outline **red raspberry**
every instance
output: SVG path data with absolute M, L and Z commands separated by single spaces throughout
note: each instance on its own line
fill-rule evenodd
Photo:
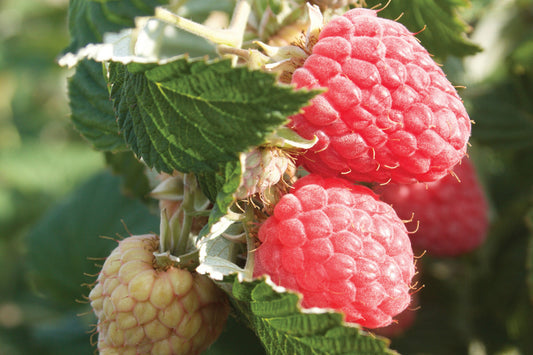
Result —
M 303 156 L 300 162 L 308 171 L 327 176 L 342 176 L 353 181 L 410 183 L 434 181 L 442 177 L 464 156 L 471 129 L 471 124 L 462 102 L 456 91 L 443 72 L 413 35 L 400 23 L 377 17 L 377 10 L 357 8 L 333 19 L 325 26 L 304 65 L 294 72 L 291 82 L 299 88 L 327 88 L 326 92 L 314 98 L 302 113 L 291 117 L 290 127 L 306 139 L 318 137 L 319 142 Z
M 425 250 L 430 254 L 436 256 L 453 256 L 471 251 L 480 245 L 486 238 L 488 226 L 488 206 L 484 192 L 478 180 L 473 166 L 469 160 L 465 158 L 454 170 L 458 178 L 449 175 L 435 182 L 424 184 L 420 183 L 411 185 L 387 185 L 380 189 L 382 200 L 391 204 L 402 219 L 414 219 L 406 225 L 409 229 L 416 230 L 418 220 L 419 224 L 418 230 L 411 237 L 412 244 L 414 249 Z
M 414 272 L 413 254 L 405 226 L 390 206 L 378 200 L 377 196 L 366 187 L 353 185 L 341 178 L 325 178 L 311 174 L 297 181 L 292 192 L 284 195 L 276 205 L 273 214 L 259 228 L 258 237 L 262 243 L 255 253 L 254 276 L 269 274 L 274 283 L 303 294 L 302 306 L 306 308 L 317 307 L 339 310 L 346 314 L 346 322 L 353 322 L 369 328 L 381 327 L 390 324 L 393 317 L 405 309 L 410 301 L 410 285 Z
M 398 337 L 402 335 L 408 330 L 412 327 L 415 322 L 417 316 L 417 312 L 420 308 L 419 293 L 413 293 L 411 298 L 411 302 L 409 306 L 403 311 L 395 317 L 392 323 L 385 327 L 373 329 L 372 332 L 375 334 L 389 338 L 394 338 Z M 418 269 L 417 275 L 419 275 L 420 270 Z

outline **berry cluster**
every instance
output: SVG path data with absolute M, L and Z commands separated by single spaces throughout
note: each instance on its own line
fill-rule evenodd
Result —
M 292 74 L 291 81 L 296 88 L 325 89 L 301 112 L 289 118 L 288 126 L 309 144 L 310 148 L 300 150 L 295 160 L 310 173 L 297 179 L 291 150 L 261 146 L 240 155 L 242 178 L 232 197 L 243 203 L 261 201 L 260 221 L 247 232 L 256 233 L 258 245 L 254 252 L 253 277 L 268 275 L 274 283 L 301 294 L 301 305 L 306 308 L 318 307 L 343 312 L 346 321 L 371 329 L 386 327 L 411 304 L 415 271 L 413 248 L 427 251 L 440 256 L 450 256 L 473 250 L 484 240 L 488 224 L 487 204 L 472 165 L 464 158 L 471 128 L 469 118 L 455 89 L 429 54 L 402 24 L 377 17 L 377 11 L 358 8 L 331 19 L 321 30 L 316 42 L 299 53 L 312 52 Z M 162 235 L 133 236 L 122 240 L 105 262 L 89 298 L 98 320 L 98 348 L 103 353 L 197 354 L 207 348 L 220 334 L 230 311 L 226 296 L 208 277 L 188 270 L 195 264 L 181 264 L 180 256 L 195 257 L 196 244 L 190 250 L 191 235 L 198 235 L 206 223 L 204 212 L 212 205 L 203 194 L 199 197 L 195 179 L 188 173 L 165 177 L 152 196 L 161 199 Z M 412 213 L 421 226 L 411 239 L 404 220 L 413 220 Z M 320 4 L 344 5 L 343 1 L 314 1 Z M 358 182 L 383 185 L 374 191 Z M 179 231 L 178 238 L 165 238 L 169 231 Z M 288 190 L 285 174 L 296 180 Z M 157 257 L 164 257 L 167 263 L 162 265 Z
M 416 249 L 430 250 L 439 255 L 453 255 L 472 250 L 483 241 L 487 227 L 486 202 L 471 165 L 467 160 L 457 165 L 465 155 L 471 127 L 469 118 L 455 89 L 411 32 L 397 22 L 377 17 L 377 11 L 366 9 L 353 9 L 325 24 L 305 64 L 294 71 L 292 82 L 297 88 L 324 89 L 302 112 L 290 118 L 289 126 L 306 139 L 318 138 L 317 144 L 300 154 L 297 163 L 311 173 L 295 182 L 291 192 L 282 197 L 258 231 L 259 246 L 255 252 L 255 276 L 266 274 L 277 284 L 301 293 L 303 308 L 317 307 L 337 310 L 345 313 L 345 320 L 370 328 L 387 327 L 411 302 L 412 279 L 415 273 L 413 251 L 404 220 L 412 220 L 413 211 L 421 226 L 412 243 Z M 373 191 L 357 182 L 386 185 L 375 190 L 385 196 L 383 202 Z M 452 172 L 455 166 L 463 183 L 458 182 Z

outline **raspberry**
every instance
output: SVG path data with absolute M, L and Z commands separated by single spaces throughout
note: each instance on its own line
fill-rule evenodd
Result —
M 488 226 L 488 206 L 484 192 L 478 180 L 474 167 L 466 157 L 454 170 L 458 178 L 449 175 L 435 182 L 424 184 L 420 183 L 411 185 L 389 185 L 381 187 L 380 191 L 382 200 L 391 204 L 401 218 L 413 220 L 406 225 L 413 230 L 416 230 L 417 219 L 419 223 L 418 231 L 410 236 L 414 249 L 425 250 L 430 254 L 436 256 L 454 256 L 471 251 L 478 247 L 486 238 Z
M 377 196 L 369 188 L 353 185 L 341 178 L 325 178 L 311 174 L 300 179 L 294 184 L 292 193 L 285 194 L 276 205 L 273 214 L 259 227 L 258 238 L 262 243 L 255 252 L 254 277 L 266 274 L 277 284 L 303 294 L 302 306 L 306 308 L 317 307 L 339 310 L 345 314 L 347 322 L 353 322 L 369 328 L 381 327 L 390 324 L 393 317 L 407 307 L 410 301 L 410 283 L 414 273 L 413 254 L 404 224 L 389 205 L 378 200 Z
M 235 193 L 236 199 L 245 199 L 259 193 L 264 194 L 270 188 L 282 180 L 287 169 L 293 166 L 292 160 L 280 149 L 258 147 L 241 156 L 241 163 L 244 169 L 241 184 Z
M 377 11 L 359 8 L 349 11 L 326 24 L 304 65 L 294 71 L 291 82 L 298 88 L 326 88 L 327 91 L 314 98 L 302 113 L 291 117 L 290 127 L 307 140 L 318 136 L 319 142 L 302 156 L 299 163 L 311 172 L 329 176 L 341 176 L 353 181 L 410 183 L 434 181 L 442 177 L 464 157 L 471 130 L 471 124 L 463 104 L 455 89 L 447 79 L 444 73 L 412 34 L 400 23 L 377 17 Z
M 154 267 L 154 252 L 158 247 L 159 241 L 157 235 L 142 235 L 127 238 L 121 241 L 105 261 L 96 283 L 89 296 L 94 311 L 98 319 L 98 348 L 101 354 L 197 354 L 204 350 L 218 337 L 222 330 L 229 312 L 229 306 L 224 295 L 208 277 L 174 267 L 162 271 Z
M 395 338 L 400 336 L 404 334 L 407 330 L 411 328 L 415 322 L 417 316 L 417 312 L 420 307 L 418 293 L 413 293 L 410 305 L 403 311 L 395 317 L 392 323 L 385 327 L 373 329 L 373 333 L 382 336 L 389 338 Z

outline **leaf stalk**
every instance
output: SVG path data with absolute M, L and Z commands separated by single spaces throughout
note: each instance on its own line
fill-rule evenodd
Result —
M 155 9 L 155 18 L 159 19 L 166 22 L 174 25 L 181 29 L 206 39 L 218 45 L 225 45 L 237 48 L 242 46 L 244 34 L 251 10 L 251 0 L 239 0 L 236 5 L 234 11 L 229 27 L 226 29 L 217 29 L 206 26 L 182 17 L 164 8 L 160 7 Z

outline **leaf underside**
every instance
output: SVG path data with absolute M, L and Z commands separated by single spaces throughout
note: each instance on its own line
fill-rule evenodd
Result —
M 84 60 L 77 66 L 75 74 L 68 80 L 68 92 L 72 120 L 76 128 L 96 149 L 104 151 L 120 151 L 126 148 L 124 139 L 120 136 L 103 71 L 102 64 L 88 60 Z M 109 0 L 105 1 L 73 0 L 69 4 L 68 18 L 71 41 L 63 53 L 76 52 L 81 48 L 90 43 L 100 43 L 105 32 L 117 32 L 124 28 L 133 27 L 135 16 L 143 16 L 152 14 L 156 6 L 166 3 L 166 1 L 140 0 Z

